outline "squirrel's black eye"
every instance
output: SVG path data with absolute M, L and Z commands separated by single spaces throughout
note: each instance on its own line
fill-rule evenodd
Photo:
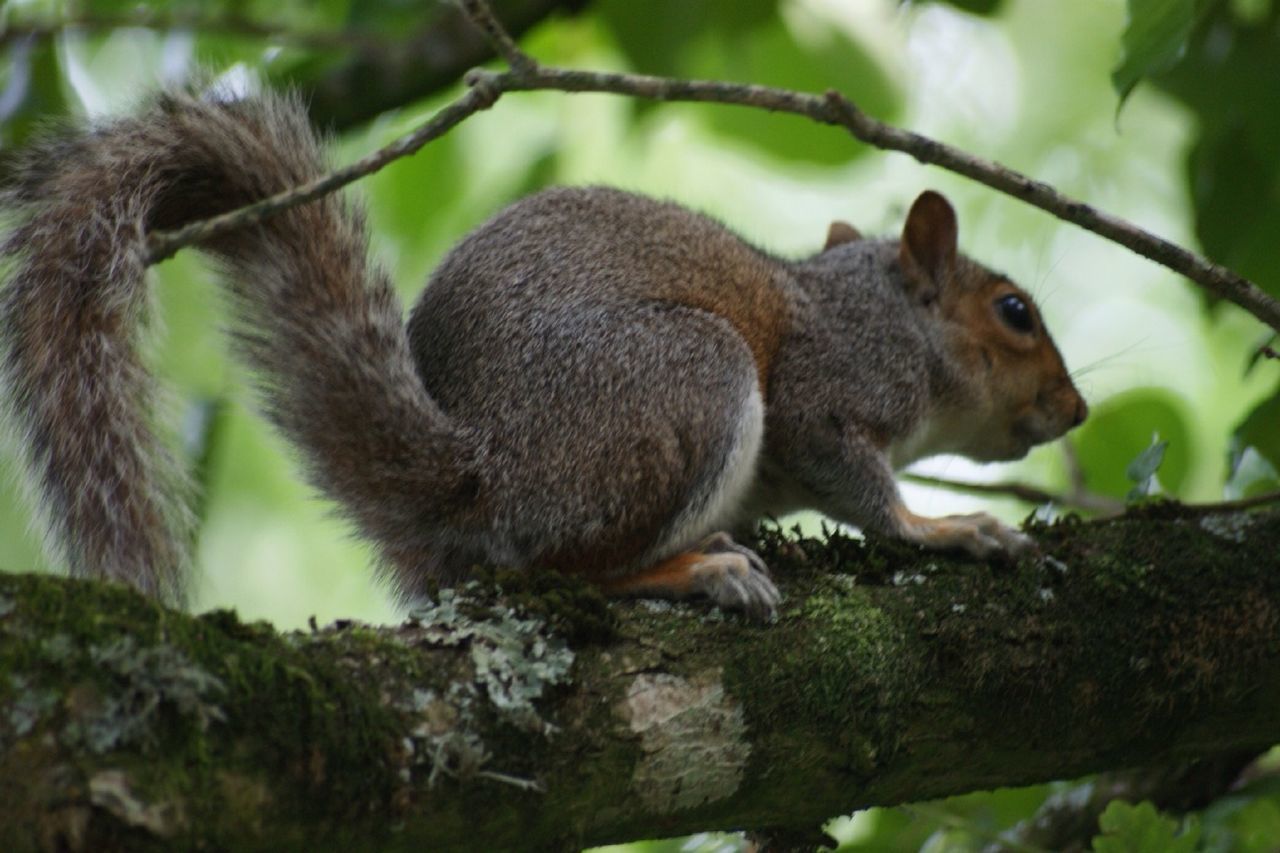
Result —
M 1008 294 L 997 299 L 995 305 L 1002 319 L 1011 329 L 1023 333 L 1031 333 L 1034 329 L 1031 312 L 1026 303 L 1017 294 Z

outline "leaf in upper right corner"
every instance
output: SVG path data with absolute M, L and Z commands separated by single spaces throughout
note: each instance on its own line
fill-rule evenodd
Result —
M 1112 73 L 1112 84 L 1119 97 L 1121 105 L 1141 79 L 1167 70 L 1177 63 L 1185 53 L 1188 41 L 1203 2 L 1196 0 L 1127 0 L 1127 22 L 1121 39 L 1122 51 L 1121 60 Z
M 1184 59 L 1154 82 L 1194 113 L 1199 131 L 1188 160 L 1187 182 L 1195 209 L 1196 233 L 1206 255 L 1256 283 L 1273 296 L 1280 297 L 1280 246 L 1274 238 L 1280 231 L 1280 110 L 1276 109 L 1276 94 L 1280 89 L 1280 29 L 1275 22 L 1280 13 L 1276 0 L 1235 0 L 1215 4 L 1195 29 Z
M 1193 818 L 1188 818 L 1180 832 L 1179 822 L 1158 812 L 1150 802 L 1142 802 L 1136 805 L 1114 799 L 1099 818 L 1099 827 L 1103 832 L 1093 838 L 1093 853 L 1194 853 L 1200 840 L 1201 832 L 1199 825 Z

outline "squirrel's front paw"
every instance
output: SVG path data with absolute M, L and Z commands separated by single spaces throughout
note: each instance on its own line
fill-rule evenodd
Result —
M 904 510 L 901 514 L 904 538 L 929 548 L 943 550 L 962 550 L 982 560 L 998 555 L 1007 555 L 1015 558 L 1034 553 L 1038 550 L 1033 540 L 1025 534 L 1006 525 L 989 514 L 983 513 L 956 515 L 935 519 L 917 516 Z
M 972 530 L 972 539 L 967 532 L 960 546 L 975 557 L 985 558 L 998 554 L 1006 554 L 1013 557 L 1018 557 L 1037 552 L 1037 547 L 1034 541 L 1024 533 L 1008 526 L 989 514 L 980 512 L 966 515 L 948 516 L 939 521 L 953 523 L 962 529 L 968 528 Z

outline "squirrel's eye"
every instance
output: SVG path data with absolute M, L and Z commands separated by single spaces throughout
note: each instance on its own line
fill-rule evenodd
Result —
M 996 300 L 995 305 L 1002 319 L 1011 329 L 1023 333 L 1031 333 L 1034 328 L 1030 309 L 1022 299 L 1015 294 L 1008 294 Z

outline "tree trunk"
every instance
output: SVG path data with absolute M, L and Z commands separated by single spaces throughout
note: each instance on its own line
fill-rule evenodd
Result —
M 220 611 L 195 617 L 168 610 L 123 588 L 35 575 L 0 576 L 0 846 L 4 849 L 557 849 L 726 827 L 810 832 L 826 818 L 864 807 L 1267 746 L 1280 740 L 1280 512 L 1204 514 L 1156 504 L 1122 519 L 1036 528 L 1046 560 L 992 567 L 880 540 L 799 540 L 767 532 L 759 545 L 787 596 L 777 623 L 757 626 L 702 606 L 641 602 L 607 605 L 592 591 L 555 576 L 493 572 L 458 591 L 445 591 L 398 629 L 348 624 L 286 635 Z

